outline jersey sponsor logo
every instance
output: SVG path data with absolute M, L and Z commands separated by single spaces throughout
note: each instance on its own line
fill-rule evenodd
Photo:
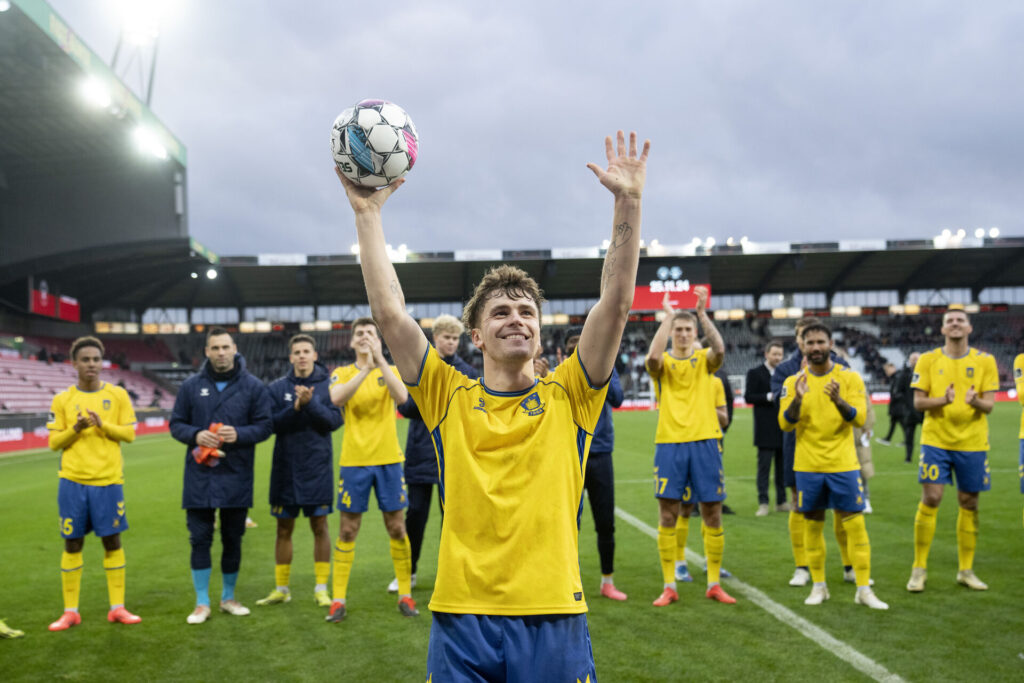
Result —
M 283 400 L 286 402 L 291 402 L 293 401 L 293 397 L 291 393 L 287 392 L 284 395 Z
M 209 389 L 205 387 L 202 387 L 200 391 L 199 396 L 202 397 L 208 397 L 210 394 Z
M 487 411 L 484 398 L 479 398 L 479 402 L 477 406 L 474 406 L 473 410 L 478 410 L 482 411 L 486 413 Z
M 540 398 L 537 392 L 534 392 L 521 401 L 521 405 L 525 413 L 530 416 L 536 416 L 542 414 L 545 409 L 545 404 L 541 402 Z
M 103 409 L 109 411 L 111 408 L 111 400 L 109 399 L 104 399 L 102 403 Z
M 967 367 L 966 370 L 966 375 L 969 379 L 974 377 L 974 367 Z
M 921 378 L 920 373 L 914 372 L 912 378 L 912 384 L 915 384 L 919 382 Z

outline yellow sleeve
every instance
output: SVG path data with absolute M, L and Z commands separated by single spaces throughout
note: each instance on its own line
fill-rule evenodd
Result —
M 998 368 L 994 357 L 990 354 L 986 354 L 984 361 L 985 373 L 982 385 L 979 390 L 979 393 L 993 392 L 998 391 L 999 385 Z
M 1013 374 L 1018 400 L 1024 406 L 1024 353 L 1023 353 L 1016 356 L 1013 367 Z
M 859 374 L 854 371 L 849 371 L 848 386 L 848 391 L 849 395 L 842 398 L 856 410 L 856 414 L 851 422 L 856 427 L 863 427 L 867 418 L 867 406 L 865 385 Z
M 428 345 L 415 383 L 405 383 L 428 430 L 433 430 L 440 422 L 452 391 L 456 388 L 459 378 L 468 384 L 474 384 L 476 380 L 470 380 L 452 366 L 444 362 L 432 345 Z
M 656 370 L 650 365 L 649 359 L 645 359 L 645 365 L 644 363 L 645 370 L 652 379 L 658 379 L 660 376 L 664 368 L 664 358 L 665 354 L 663 352 L 662 357 L 662 365 L 660 369 Z
M 62 393 L 55 396 L 51 404 L 51 410 L 47 425 L 50 432 L 48 441 L 49 449 L 56 451 L 63 450 L 77 439 L 80 434 L 74 431 L 74 426 L 67 427 L 63 410 L 64 394 Z
M 921 354 L 914 368 L 911 385 L 912 390 L 919 390 L 928 395 L 930 391 L 930 368 L 932 357 L 931 352 Z
M 716 408 L 719 407 L 727 406 L 723 381 L 720 377 L 716 376 L 714 377 L 715 383 L 715 404 Z
M 570 396 L 573 418 L 576 423 L 589 433 L 593 432 L 600 417 L 607 391 L 607 382 L 600 387 L 594 387 L 576 351 L 564 362 L 558 366 L 553 374 L 554 381 L 562 385 Z
M 795 382 L 797 375 L 790 375 L 784 382 L 779 398 L 779 407 L 778 422 L 782 431 L 791 431 L 796 428 L 796 423 L 792 423 L 786 418 L 785 413 L 792 402 L 795 392 Z

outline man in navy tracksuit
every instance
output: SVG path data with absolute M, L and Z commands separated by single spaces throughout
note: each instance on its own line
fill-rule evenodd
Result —
M 292 536 L 296 519 L 301 513 L 308 517 L 314 537 L 315 600 L 318 605 L 329 607 L 332 600 L 327 590 L 331 549 L 327 518 L 332 509 L 334 486 L 332 432 L 340 427 L 343 420 L 341 412 L 330 400 L 329 383 L 330 373 L 318 360 L 314 338 L 305 334 L 297 334 L 289 340 L 289 360 L 293 371 L 268 386 L 272 406 L 275 438 L 269 496 L 272 515 L 278 519 L 275 547 L 275 589 L 265 598 L 257 601 L 257 606 L 289 602 L 291 598 L 289 586 L 293 551 Z
M 409 420 L 405 455 L 404 472 L 409 504 L 406 513 L 406 529 L 410 541 L 411 557 L 411 585 L 415 588 L 418 559 L 420 555 L 432 497 L 433 487 L 439 483 L 438 465 L 433 443 L 414 401 L 410 398 L 398 407 L 399 413 Z M 473 380 L 480 374 L 456 353 L 463 330 L 461 320 L 445 313 L 435 320 L 432 331 L 434 345 L 442 359 Z M 396 577 L 388 587 L 388 592 L 397 594 L 398 584 Z
M 179 389 L 170 423 L 172 436 L 187 445 L 185 461 L 182 507 L 186 510 L 191 547 L 191 565 L 197 605 L 186 621 L 191 624 L 204 623 L 210 616 L 209 582 L 212 564 L 210 550 L 212 545 L 216 510 L 220 508 L 220 525 L 223 550 L 221 564 L 223 579 L 221 610 L 239 617 L 250 612 L 235 599 L 234 591 L 241 559 L 241 544 L 247 511 L 253 503 L 253 469 L 255 445 L 269 437 L 273 428 L 270 399 L 265 386 L 245 369 L 245 362 L 225 328 L 213 327 L 207 335 L 205 352 L 207 360 L 196 374 L 188 378 Z
M 797 497 L 794 464 L 796 440 L 796 431 L 783 432 L 783 442 L 784 484 L 790 491 L 789 530 L 792 550 L 796 567 L 793 576 L 789 582 L 789 586 L 806 586 L 811 579 L 804 548 L 805 517 L 797 511 Z M 795 335 L 798 347 L 791 356 L 777 365 L 771 377 L 770 390 L 777 407 L 784 383 L 787 378 L 800 372 L 804 364 L 804 358 L 800 347 L 801 341 L 800 333 L 805 326 L 818 321 L 815 317 L 799 319 L 795 326 Z M 849 368 L 849 363 L 832 350 L 831 360 Z M 842 534 L 841 524 L 836 524 L 836 534 Z M 844 542 L 840 542 L 840 549 L 847 547 Z

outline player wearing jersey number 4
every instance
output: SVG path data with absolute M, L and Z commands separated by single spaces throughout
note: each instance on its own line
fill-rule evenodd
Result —
M 921 355 L 915 367 L 911 386 L 914 391 L 914 407 L 925 414 L 922 432 L 918 480 L 922 485 L 922 494 L 914 524 L 914 561 L 907 591 L 923 592 L 927 576 L 927 561 L 935 531 L 938 508 L 943 496 L 944 486 L 953 484 L 954 478 L 958 489 L 957 543 L 959 566 L 956 582 L 975 590 L 987 590 L 987 585 L 974 574 L 973 564 L 979 528 L 978 519 L 979 493 L 990 489 L 991 483 L 987 452 L 989 448 L 987 416 L 993 409 L 995 392 L 1000 384 L 994 357 L 967 345 L 973 328 L 963 307 L 952 307 L 944 314 L 941 332 L 945 338 L 945 345 Z
M 427 680 L 596 680 L 578 559 L 578 522 L 589 445 L 598 420 L 632 300 L 639 255 L 641 204 L 649 142 L 638 155 L 636 133 L 627 140 L 620 130 L 616 143 L 606 138 L 607 170 L 587 165 L 614 197 L 613 229 L 604 264 L 599 299 L 588 316 L 575 353 L 544 380 L 535 378 L 533 361 L 539 351 L 542 296 L 535 281 L 519 269 L 508 266 L 495 267 L 482 280 L 462 315 L 474 344 L 483 354 L 484 380 L 472 380 L 441 360 L 407 310 L 402 289 L 387 254 L 380 209 L 402 180 L 378 191 L 357 187 L 339 174 L 355 216 L 362 270 L 371 309 L 434 442 L 439 468 L 439 492 L 445 509 L 435 589 L 430 605 L 433 615 L 428 653 Z

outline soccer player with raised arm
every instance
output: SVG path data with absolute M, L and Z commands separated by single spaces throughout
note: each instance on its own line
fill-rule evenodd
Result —
M 356 353 L 356 362 L 335 369 L 331 376 L 330 390 L 331 400 L 344 411 L 346 425 L 343 434 L 337 504 L 340 516 L 339 535 L 334 551 L 333 597 L 326 620 L 335 623 L 341 622 L 347 614 L 346 597 L 354 556 L 354 549 L 363 513 L 367 511 L 371 489 L 375 490 L 378 503 L 390 541 L 390 551 L 398 584 L 398 608 L 401 614 L 411 617 L 420 615 L 411 596 L 411 551 L 403 514 L 408 502 L 402 464 L 404 459 L 396 433 L 396 406 L 407 401 L 408 393 L 398 374 L 398 369 L 388 364 L 383 353 L 377 325 L 372 318 L 364 317 L 353 320 L 350 346 Z
M 685 540 L 676 535 L 688 533 L 688 524 L 677 527 L 682 505 L 699 503 L 707 568 L 707 597 L 729 605 L 736 602 L 720 585 L 724 538 L 722 523 L 722 504 L 726 497 L 721 445 L 722 432 L 715 403 L 716 378 L 714 374 L 723 363 L 725 343 L 706 312 L 707 289 L 698 286 L 696 315 L 686 311 L 674 311 L 668 294 L 663 301 L 665 317 L 652 340 L 646 359 L 646 368 L 652 379 L 659 404 L 659 417 L 655 440 L 655 495 L 659 504 L 659 523 L 657 543 L 664 584 L 663 592 L 654 602 L 654 606 L 665 606 L 678 600 L 676 573 L 677 548 L 685 545 Z M 698 341 L 698 321 L 708 338 L 708 348 L 702 348 Z M 672 351 L 665 350 L 670 337 L 672 342 Z
M 342 425 L 341 411 L 330 401 L 328 370 L 319 361 L 314 338 L 306 334 L 296 334 L 288 341 L 291 372 L 269 385 L 275 436 L 269 495 L 271 514 L 278 520 L 275 547 L 275 590 L 255 604 L 262 606 L 285 603 L 291 600 L 290 583 L 293 548 L 292 538 L 296 520 L 302 513 L 308 518 L 314 538 L 314 601 L 325 608 L 332 602 L 327 590 L 331 548 L 327 517 L 331 513 L 334 490 L 332 433 Z
M 1013 374 L 1018 400 L 1024 407 L 1024 353 L 1017 355 L 1014 361 L 1013 370 Z M 1019 467 L 1020 489 L 1022 494 L 1024 494 L 1024 410 L 1022 410 L 1021 421 L 1019 433 Z
M 578 522 L 588 448 L 602 405 L 632 300 L 639 255 L 641 203 L 649 141 L 638 156 L 635 132 L 626 140 L 622 132 L 605 141 L 608 169 L 587 165 L 614 197 L 613 228 L 601 278 L 600 297 L 588 316 L 575 353 L 546 378 L 535 378 L 533 361 L 539 349 L 542 296 L 534 280 L 521 270 L 507 265 L 490 270 L 465 307 L 463 319 L 484 359 L 484 380 L 472 380 L 442 361 L 406 309 L 402 290 L 386 250 L 380 209 L 402 180 L 378 191 L 357 187 L 339 174 L 355 214 L 363 274 L 371 310 L 433 438 L 440 472 L 440 494 L 445 508 L 435 589 L 430 605 L 433 615 L 426 678 L 434 683 L 456 680 L 596 680 L 578 559 Z
M 807 368 L 785 379 L 780 396 L 779 425 L 785 431 L 797 431 L 794 465 L 797 493 L 796 502 L 798 511 L 805 517 L 805 551 L 813 584 L 805 605 L 819 605 L 830 597 L 825 578 L 825 549 L 824 528 L 825 510 L 831 508 L 841 519 L 857 584 L 855 602 L 873 609 L 886 610 L 889 606 L 877 598 L 870 585 L 870 544 L 863 513 L 864 501 L 853 428 L 863 426 L 868 407 L 864 382 L 856 372 L 833 361 L 831 357 L 833 342 L 830 328 L 819 322 L 811 322 L 801 328 L 801 347 L 807 362 Z
M 58 501 L 61 534 L 65 541 L 61 561 L 64 614 L 49 626 L 50 631 L 61 631 L 82 623 L 78 610 L 83 564 L 84 537 L 91 531 L 101 538 L 105 553 L 103 563 L 106 575 L 110 605 L 107 621 L 125 624 L 138 624 L 141 618 L 127 611 L 124 605 L 126 563 L 120 535 L 129 528 L 125 513 L 123 459 L 120 444 L 134 441 L 136 418 L 127 391 L 100 380 L 104 347 L 98 339 L 89 336 L 76 339 L 71 345 L 70 356 L 78 377 L 77 383 L 54 397 L 48 422 L 50 449 L 60 451 Z
M 951 306 L 944 315 L 941 331 L 945 339 L 945 345 L 922 354 L 915 367 L 911 387 L 914 391 L 914 408 L 924 413 L 918 479 L 922 486 L 922 498 L 915 517 L 914 530 L 914 561 L 907 591 L 923 592 L 927 576 L 927 561 L 936 526 L 937 514 L 945 486 L 953 483 L 954 475 L 958 491 L 959 513 L 957 523 L 957 543 L 959 566 L 956 582 L 975 590 L 986 590 L 988 586 L 974 574 L 973 565 L 978 533 L 978 508 L 980 492 L 989 490 L 991 486 L 987 452 L 989 448 L 987 415 L 993 410 L 995 392 L 1000 384 L 994 357 L 967 345 L 973 328 L 964 309 Z

